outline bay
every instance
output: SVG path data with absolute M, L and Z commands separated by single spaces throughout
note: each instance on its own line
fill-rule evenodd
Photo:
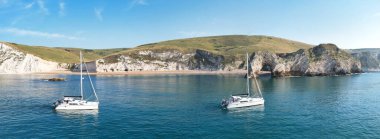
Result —
M 36 74 L 14 75 L 0 75 L 0 138 L 7 138 L 145 138 L 353 138 L 380 138 L 380 107 L 379 103 L 380 95 L 380 73 L 366 73 L 350 76 L 277 78 L 263 77 L 258 80 L 261 87 L 266 104 L 262 106 L 232 110 L 225 110 L 219 107 L 220 101 L 232 94 L 244 93 L 245 87 L 245 79 L 238 75 L 166 75 L 92 76 L 100 101 L 100 107 L 98 111 L 83 111 L 65 112 L 52 110 L 52 103 L 64 95 L 79 93 L 79 75 L 40 75 Z M 62 77 L 68 80 L 64 82 L 50 82 L 43 80 L 52 77 Z

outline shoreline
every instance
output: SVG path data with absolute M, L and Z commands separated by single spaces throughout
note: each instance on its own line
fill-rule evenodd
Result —
M 246 75 L 246 70 L 223 71 L 213 71 L 193 70 L 169 70 L 167 71 L 130 71 L 110 72 L 102 72 L 88 73 L 91 75 Z M 58 71 L 41 72 L 21 73 L 0 73 L 0 75 L 51 75 L 56 75 L 60 74 L 65 75 L 80 75 L 80 72 L 74 72 L 66 70 L 56 70 Z M 258 76 L 271 76 L 271 72 L 267 71 L 260 71 L 260 73 L 258 73 Z M 378 73 L 380 72 L 370 71 L 372 72 L 354 73 L 348 75 L 353 75 L 367 73 Z M 303 77 L 301 76 L 283 76 L 286 77 Z M 326 75 L 329 76 L 342 76 L 340 75 Z
M 173 74 L 192 75 L 214 75 L 218 74 L 229 75 L 227 74 L 236 75 L 243 75 L 247 72 L 244 70 L 224 71 L 210 71 L 192 70 L 172 70 L 168 71 L 137 71 L 109 72 L 104 72 L 88 73 L 91 75 L 169 75 Z M 49 72 L 43 72 L 25 73 L 22 74 L 58 74 L 75 75 L 79 75 L 80 73 L 81 72 L 63 71 L 51 71 Z

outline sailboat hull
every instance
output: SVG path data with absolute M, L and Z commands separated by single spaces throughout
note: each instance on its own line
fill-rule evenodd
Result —
M 94 94 L 96 99 L 96 101 L 90 101 L 84 100 L 83 93 L 83 69 L 82 67 L 83 63 L 83 57 L 81 51 L 80 53 L 80 85 L 81 89 L 80 91 L 81 95 L 79 96 L 63 96 L 65 97 L 61 100 L 56 101 L 54 104 L 55 110 L 97 110 L 99 105 L 99 103 L 97 95 L 95 91 L 95 89 L 92 83 L 91 78 L 88 72 L 86 63 L 85 66 L 86 72 L 92 88 Z
M 255 98 L 245 97 L 247 98 L 242 98 L 238 100 L 231 100 L 224 106 L 228 109 L 238 108 L 247 107 L 255 106 L 260 105 L 264 105 L 264 99 L 262 98 Z
M 249 71 L 250 67 L 248 53 L 247 54 L 247 61 L 246 59 L 247 67 L 247 72 L 246 76 L 247 80 L 247 93 L 243 95 L 238 95 L 232 96 L 227 100 L 223 100 L 222 103 L 222 107 L 226 107 L 228 109 L 246 107 L 261 105 L 264 105 L 264 100 L 262 96 L 260 88 L 257 82 L 255 74 L 253 74 L 254 81 L 259 93 L 259 97 L 249 97 L 251 96 L 250 89 L 249 78 L 251 78 L 250 75 L 251 75 Z
M 94 102 L 82 100 L 74 100 L 70 101 L 64 100 L 60 100 L 62 101 L 57 101 L 54 106 L 55 106 L 55 110 L 93 110 L 98 109 L 99 103 L 100 102 Z

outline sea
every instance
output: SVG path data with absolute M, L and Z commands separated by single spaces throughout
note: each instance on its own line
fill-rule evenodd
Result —
M 9 75 L 0 75 L 0 138 L 158 138 L 275 138 L 294 138 L 380 138 L 380 73 L 364 73 L 350 76 L 301 77 L 272 78 L 267 76 L 258 78 L 258 83 L 265 101 L 265 105 L 227 110 L 220 107 L 220 101 L 234 94 L 246 93 L 246 80 L 243 75 L 178 75 L 174 74 L 160 75 L 92 75 L 91 78 L 100 102 L 99 110 L 69 111 L 57 111 L 51 106 L 55 101 L 65 95 L 80 95 L 80 75 L 29 74 Z M 91 101 L 95 98 L 88 82 L 84 80 L 84 99 Z M 64 82 L 50 82 L 45 79 L 55 77 L 66 78 Z M 251 82 L 252 95 L 257 93 L 257 87 Z

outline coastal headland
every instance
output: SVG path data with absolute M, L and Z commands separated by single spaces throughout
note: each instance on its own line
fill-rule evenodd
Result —
M 313 45 L 309 44 L 276 37 L 268 36 L 226 35 L 228 36 L 214 36 L 172 40 L 142 45 L 132 48 L 98 49 L 65 48 L 59 47 L 31 46 L 7 42 L 0 42 L 0 73 L 5 74 L 35 73 L 42 74 L 76 74 L 79 70 L 78 66 L 79 50 L 84 53 L 86 63 L 88 71 L 92 74 L 101 75 L 131 75 L 154 74 L 243 74 L 246 67 L 246 61 L 245 56 L 247 52 L 250 57 L 250 64 L 254 72 L 252 73 L 260 73 L 265 72 L 277 77 L 290 76 L 318 76 L 341 75 L 347 75 L 355 73 L 360 73 L 368 69 L 372 70 L 380 69 L 379 65 L 372 66 L 366 58 L 367 54 L 364 50 L 357 51 L 353 50 L 344 50 L 333 44 L 325 44 Z M 368 54 L 372 58 L 374 54 Z

